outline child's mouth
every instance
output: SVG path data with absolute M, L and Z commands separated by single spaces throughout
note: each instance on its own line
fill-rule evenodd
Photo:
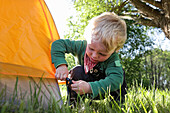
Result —
M 99 62 L 98 61 L 93 59 L 94 58 L 90 58 L 91 61 L 95 63 Z

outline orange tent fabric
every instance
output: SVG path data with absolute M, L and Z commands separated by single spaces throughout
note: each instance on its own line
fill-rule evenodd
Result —
M 45 0 L 1 0 L 0 3 L 0 74 L 9 75 L 19 75 L 24 76 L 41 77 L 43 74 L 43 77 L 48 78 L 55 78 L 54 75 L 54 71 L 55 71 L 54 67 L 51 62 L 50 50 L 50 46 L 52 42 L 60 38 L 55 25 L 52 17 L 44 1 Z
M 55 78 L 54 73 L 55 73 L 55 69 L 51 61 L 50 47 L 52 42 L 60 38 L 56 28 L 55 24 L 51 15 L 44 1 L 45 0 L 0 0 L 0 87 L 0 92 L 5 89 L 6 94 L 1 101 L 5 101 L 10 100 L 15 90 L 15 85 L 16 83 L 18 88 L 17 92 L 18 94 L 17 99 L 23 99 L 22 95 L 26 96 L 24 99 L 27 104 L 27 101 L 35 91 L 34 90 L 34 86 L 38 87 L 37 88 L 37 93 L 40 89 L 40 95 L 37 99 L 41 102 L 42 99 L 42 105 L 48 109 L 48 104 L 53 101 L 50 101 L 55 99 L 59 104 L 60 108 L 63 103 L 62 101 L 59 87 L 58 82 Z M 29 92 L 32 87 L 33 92 Z M 18 80 L 18 82 L 15 81 Z

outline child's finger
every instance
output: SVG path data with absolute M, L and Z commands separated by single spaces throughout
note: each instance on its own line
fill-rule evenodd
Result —
M 65 80 L 67 76 L 67 74 L 63 74 L 60 78 L 61 80 Z
M 71 85 L 72 88 L 77 88 L 79 86 L 74 82 L 76 81 L 71 81 L 74 83 L 72 84 Z
M 63 79 L 64 77 L 64 81 L 67 77 L 67 74 L 64 74 Z
M 78 85 L 73 85 L 72 90 L 76 92 L 78 94 L 80 92 L 79 87 Z
M 74 85 L 75 83 L 77 82 L 73 80 L 72 81 Z
M 58 72 L 56 75 L 57 80 L 58 79 L 60 79 L 60 74 Z
M 77 93 L 79 90 L 80 89 L 76 87 L 71 89 Z

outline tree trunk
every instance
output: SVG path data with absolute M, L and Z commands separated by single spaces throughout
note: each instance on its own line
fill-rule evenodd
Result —
M 145 73 L 147 78 L 148 78 L 147 73 L 148 73 L 147 70 L 147 59 L 145 54 Z
M 151 82 L 154 86 L 154 78 L 153 65 L 153 59 L 152 52 L 150 56 L 151 66 Z
M 162 87 L 160 83 L 160 79 L 162 71 L 162 69 L 160 64 L 159 62 L 158 69 L 158 84 L 161 88 Z M 165 68 L 165 67 L 164 66 L 164 68 Z M 163 77 L 162 76 L 162 78 L 163 78 Z
M 132 17 L 134 20 L 140 24 L 148 26 L 152 26 L 154 27 L 161 28 L 167 38 L 170 39 L 170 0 L 163 0 L 159 1 L 151 0 L 130 0 L 131 4 L 135 6 L 140 12 L 138 12 L 142 15 L 138 17 Z M 151 7 L 151 5 L 156 7 L 152 8 L 154 7 Z
M 156 88 L 158 84 L 157 83 L 157 67 L 156 62 L 154 66 L 155 73 L 154 77 L 155 75 L 154 79 L 155 77 L 155 88 Z
M 162 8 L 164 12 L 164 18 L 162 19 L 161 26 L 162 24 L 161 28 L 164 32 L 167 38 L 170 39 L 170 0 L 162 0 Z

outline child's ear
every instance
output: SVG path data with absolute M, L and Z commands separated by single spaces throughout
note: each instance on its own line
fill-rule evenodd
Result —
M 116 50 L 116 53 L 120 52 L 118 51 L 120 50 Z
M 121 48 L 117 48 L 115 51 L 117 52 L 115 53 L 118 53 L 120 49 Z

